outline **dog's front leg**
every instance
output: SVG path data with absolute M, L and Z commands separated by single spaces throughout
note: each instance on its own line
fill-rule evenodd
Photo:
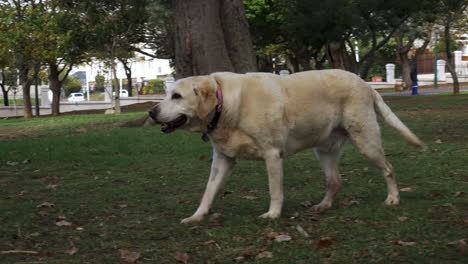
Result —
M 283 160 L 278 150 L 274 150 L 267 153 L 265 159 L 268 175 L 269 181 L 270 203 L 270 207 L 268 212 L 259 216 L 262 218 L 269 218 L 273 219 L 279 217 L 281 213 L 283 202 Z
M 202 220 L 208 213 L 214 199 L 214 198 L 221 187 L 226 178 L 230 176 L 233 168 L 235 164 L 235 160 L 217 152 L 213 148 L 213 158 L 210 175 L 205 191 L 200 204 L 198 208 L 194 214 L 190 217 L 184 219 L 180 222 L 182 223 L 197 222 Z

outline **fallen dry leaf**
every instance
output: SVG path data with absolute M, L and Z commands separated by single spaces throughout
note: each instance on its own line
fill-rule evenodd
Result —
M 412 188 L 410 187 L 404 187 L 406 188 L 401 188 L 400 191 L 405 192 L 411 192 L 412 190 Z
M 77 253 L 78 252 L 78 248 L 77 248 L 73 246 L 71 247 L 65 251 L 65 254 L 69 255 L 73 255 Z
M 189 255 L 185 252 L 181 252 L 177 251 L 175 254 L 175 257 L 176 261 L 181 262 L 185 264 L 187 264 L 189 259 Z
M 457 246 L 466 247 L 468 246 L 467 241 L 466 243 L 465 239 L 463 239 L 454 241 L 448 243 L 447 245 L 453 246 Z
M 209 221 L 216 221 L 214 222 L 222 220 L 222 215 L 219 213 L 215 213 L 208 216 L 208 218 Z
M 258 199 L 258 198 L 254 196 L 250 196 L 248 195 L 246 196 L 242 196 L 241 198 L 249 200 L 254 200 Z
M 401 223 L 402 222 L 409 220 L 409 218 L 404 216 L 400 216 L 402 217 L 398 217 L 398 219 Z
M 269 251 L 264 251 L 260 253 L 255 257 L 258 259 L 267 258 L 271 258 L 273 257 L 273 253 Z
M 398 242 L 397 240 L 397 244 L 403 246 L 415 246 L 416 244 L 416 242 L 407 242 L 399 240 Z
M 57 221 L 55 224 L 60 227 L 68 226 L 72 226 L 72 223 L 65 220 L 59 220 L 61 221 Z
M 456 197 L 460 196 L 466 193 L 462 192 L 455 192 L 454 195 Z
M 442 140 L 438 139 L 434 142 L 437 144 L 442 144 Z
M 316 243 L 315 247 L 317 250 L 321 250 L 330 248 L 333 244 L 333 239 L 329 237 L 322 237 L 324 238 L 320 238 Z
M 272 239 L 276 238 L 279 234 L 276 232 L 269 232 L 266 236 L 267 238 Z
M 47 211 L 43 210 L 42 210 L 38 212 L 39 215 L 45 217 L 43 216 L 48 216 L 49 214 Z
M 127 250 L 119 250 L 120 254 L 120 259 L 126 262 L 134 263 L 135 262 L 139 259 L 141 255 L 140 252 Z
M 345 198 L 343 198 L 340 202 L 341 205 L 349 206 L 358 205 L 360 204 L 360 201 L 355 199 Z
M 291 236 L 282 234 L 283 235 L 279 235 L 275 237 L 275 241 L 278 242 L 282 242 L 289 241 L 293 238 Z
M 49 202 L 46 202 L 42 203 L 40 205 L 36 206 L 37 208 L 46 207 L 53 207 L 56 205 L 54 204 Z
M 10 166 L 15 166 L 19 164 L 18 162 L 9 161 L 8 160 L 6 164 Z
M 200 243 L 205 246 L 213 244 L 216 244 L 216 241 L 212 240 L 207 241 Z
M 129 206 L 126 204 L 121 204 L 120 203 L 119 208 L 123 208 L 121 209 L 126 208 Z
M 40 236 L 40 233 L 38 232 L 34 232 L 29 235 L 32 237 L 36 237 Z
M 245 260 L 245 257 L 244 256 L 240 256 L 235 258 L 232 260 L 235 262 L 241 262 Z
M 296 230 L 300 233 L 305 237 L 308 238 L 310 235 L 301 227 L 303 226 L 297 225 L 296 228 Z

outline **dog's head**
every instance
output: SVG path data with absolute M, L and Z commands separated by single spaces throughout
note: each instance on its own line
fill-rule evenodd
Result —
M 217 91 L 217 83 L 214 77 L 210 76 L 197 76 L 179 80 L 166 89 L 166 96 L 164 100 L 152 108 L 149 112 L 150 117 L 158 124 L 161 124 L 161 131 L 165 133 L 169 133 L 174 131 L 179 128 L 195 131 L 199 131 L 203 128 L 201 126 L 206 123 L 205 119 L 215 108 L 217 104 L 216 89 Z

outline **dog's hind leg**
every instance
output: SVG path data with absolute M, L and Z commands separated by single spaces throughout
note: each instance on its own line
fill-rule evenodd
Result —
M 324 197 L 321 202 L 313 207 L 313 211 L 314 210 L 319 212 L 327 209 L 331 207 L 334 199 L 341 186 L 341 177 L 338 171 L 338 167 L 339 161 L 342 151 L 342 145 L 346 142 L 347 138 L 347 133 L 342 129 L 335 129 L 330 136 L 323 145 L 315 149 L 316 155 L 319 160 L 321 166 L 326 176 L 327 184 L 327 188 L 326 193 Z
M 197 210 L 191 217 L 183 219 L 181 223 L 197 222 L 202 220 L 208 213 L 214 199 L 216 195 L 222 186 L 224 182 L 231 174 L 233 168 L 235 164 L 235 160 L 217 152 L 213 148 L 213 158 L 210 175 L 205 191 L 200 204 Z
M 381 140 L 380 128 L 374 115 L 370 114 L 367 119 L 355 120 L 352 122 L 348 122 L 347 130 L 348 130 L 352 143 L 356 148 L 379 168 L 380 168 L 386 182 L 388 195 L 384 203 L 387 205 L 395 205 L 399 203 L 399 192 L 395 178 L 392 165 L 386 160 Z

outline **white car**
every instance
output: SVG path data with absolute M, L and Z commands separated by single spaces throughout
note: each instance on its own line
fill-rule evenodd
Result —
M 127 90 L 120 90 L 120 97 L 128 97 L 129 95 Z
M 82 93 L 71 93 L 68 98 L 68 101 L 74 102 L 78 102 L 85 101 L 84 94 Z
M 119 96 L 120 98 L 125 97 L 129 97 L 128 92 L 127 90 L 121 89 L 119 94 L 120 94 Z M 115 95 L 115 92 L 111 93 L 114 95 Z

